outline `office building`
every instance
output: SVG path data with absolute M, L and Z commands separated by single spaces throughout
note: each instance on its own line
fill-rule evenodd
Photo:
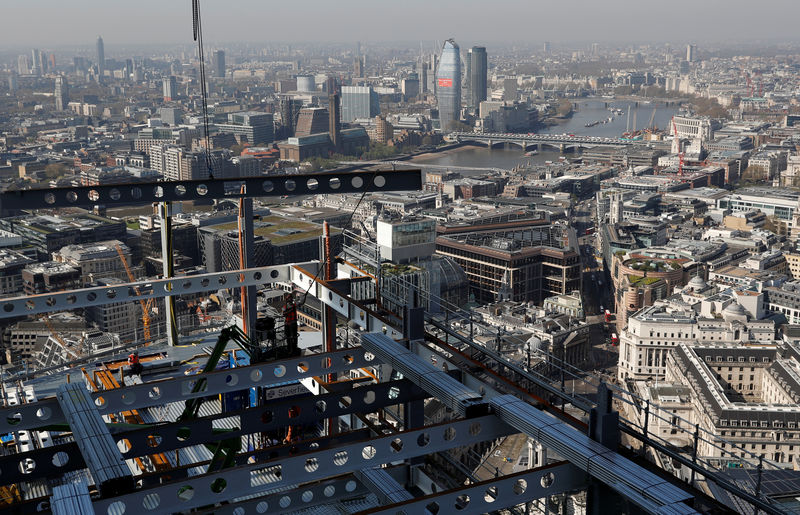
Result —
M 21 293 L 23 289 L 23 285 L 22 272 L 25 267 L 33 263 L 32 259 L 19 252 L 8 249 L 0 249 L 0 295 L 17 295 Z
M 461 100 L 461 62 L 459 45 L 449 38 L 443 45 L 440 62 L 436 74 L 436 95 L 439 112 L 440 127 L 442 131 L 449 131 L 460 118 Z
M 700 440 L 697 450 L 698 455 L 725 460 L 730 468 L 759 465 L 757 455 L 790 468 L 800 460 L 800 408 L 798 404 L 800 400 L 800 350 L 797 343 L 781 343 L 771 342 L 758 345 L 742 343 L 712 343 L 686 342 L 676 346 L 667 358 L 666 381 L 668 385 L 682 385 L 688 388 L 690 412 L 681 416 L 691 423 L 697 423 L 701 431 L 722 437 L 727 443 L 711 442 L 705 439 Z M 742 452 L 751 449 L 752 454 Z M 672 408 L 669 403 L 664 408 Z
M 754 315 L 763 309 L 763 295 L 735 294 L 722 299 L 701 279 L 695 277 L 685 288 L 683 294 L 690 294 L 700 302 L 699 313 L 688 307 L 687 301 L 659 301 L 652 306 L 646 307 L 628 318 L 627 327 L 620 335 L 619 367 L 618 372 L 620 380 L 630 380 L 665 379 L 668 354 L 681 344 L 744 344 L 759 345 L 772 343 L 775 338 L 775 322 L 771 320 L 758 320 Z
M 55 78 L 55 89 L 54 93 L 56 110 L 61 111 L 66 110 L 70 100 L 69 95 L 69 86 L 65 77 L 61 76 Z
M 341 92 L 341 120 L 348 123 L 352 122 L 358 118 L 375 118 L 380 112 L 379 98 L 371 86 L 343 86 Z
M 38 49 L 32 49 L 31 54 L 31 74 L 36 75 L 41 75 L 44 71 L 44 66 L 45 66 L 42 52 Z
M 50 255 L 67 245 L 115 239 L 126 240 L 126 223 L 122 220 L 115 220 L 83 212 L 77 214 L 45 215 L 34 216 L 30 215 L 0 218 L 0 229 L 13 233 L 22 237 L 25 242 L 36 249 L 40 259 L 48 259 Z
M 365 149 L 369 147 L 369 137 L 363 126 L 339 131 L 337 136 L 338 140 L 335 146 L 330 133 L 323 133 L 300 137 L 291 137 L 286 141 L 278 144 L 281 160 L 300 162 L 313 157 L 327 157 L 334 152 L 346 155 L 359 155 Z
M 469 65 L 469 105 L 476 108 L 480 106 L 480 102 L 487 100 L 487 81 L 488 69 L 486 47 L 472 47 L 469 51 L 468 55 Z
M 505 290 L 508 294 L 508 300 L 525 302 L 530 301 L 539 303 L 548 297 L 570 293 L 581 289 L 581 272 L 580 255 L 577 251 L 577 238 L 573 228 L 553 225 L 514 230 L 485 232 L 439 236 L 436 240 L 436 253 L 453 259 L 467 274 L 476 302 L 483 303 L 498 301 Z
M 354 62 L 354 77 L 358 78 L 362 78 L 365 76 L 366 62 L 366 56 L 359 55 L 355 57 Z
M 121 341 L 125 343 L 134 341 L 143 335 L 137 333 L 138 320 L 140 316 L 140 308 L 137 302 L 122 302 L 116 303 L 89 306 L 84 309 L 86 321 L 95 326 L 98 330 L 118 335 Z M 121 279 L 99 279 L 88 285 L 90 287 L 122 285 Z
M 375 125 L 371 135 L 371 139 L 380 143 L 385 144 L 392 140 L 394 133 L 393 125 L 387 121 L 385 116 L 380 115 L 375 118 Z
M 189 151 L 182 147 L 171 145 L 152 145 L 150 148 L 150 157 L 151 167 L 158 172 L 167 180 L 193 180 L 209 178 L 208 167 L 203 152 L 195 152 Z M 220 177 L 224 176 L 224 173 L 219 173 Z M 212 163 L 213 166 L 219 163 Z
M 551 42 L 547 41 L 546 40 L 543 44 L 543 51 L 545 54 L 549 54 L 551 51 Z
M 407 77 L 401 80 L 401 91 L 403 95 L 403 99 L 407 102 L 412 101 L 418 97 L 420 93 L 420 81 L 417 73 L 412 73 Z
M 20 321 L 5 328 L 2 332 L 3 345 L 11 354 L 12 359 L 24 359 L 33 357 L 37 350 L 42 347 L 47 339 L 51 337 L 53 330 L 63 337 L 74 334 L 79 334 L 86 329 L 86 324 L 83 318 L 68 312 L 63 312 L 56 314 L 51 314 L 48 321 L 38 320 L 32 320 Z
M 104 43 L 102 37 L 98 36 L 96 43 L 97 58 L 98 78 L 98 82 L 102 83 L 104 79 L 103 80 L 105 69 L 105 64 Z
M 19 55 L 17 61 L 17 71 L 19 75 L 28 75 L 30 72 L 29 66 L 28 59 L 26 55 Z
M 273 143 L 274 137 L 273 114 L 253 111 L 243 111 L 228 114 L 228 122 L 224 124 L 217 124 L 218 133 L 231 133 L 240 138 L 243 142 L 245 141 L 251 145 L 263 145 Z
M 8 81 L 8 85 L 10 94 L 13 95 L 15 94 L 18 87 L 17 73 L 12 72 L 9 74 Z
M 299 113 L 303 104 L 302 100 L 293 98 L 287 95 L 281 95 L 279 105 L 281 120 L 283 128 L 283 138 L 293 137 L 295 134 Z
M 690 62 L 695 62 L 697 58 L 697 46 L 693 44 L 689 44 L 687 45 L 686 56 L 686 61 L 692 63 Z
M 312 92 L 316 90 L 315 79 L 313 75 L 299 75 L 296 77 L 297 83 L 297 92 Z
M 177 85 L 175 76 L 164 77 L 162 82 L 163 92 L 163 100 L 167 102 L 177 98 Z
M 69 245 L 54 253 L 53 257 L 56 262 L 64 263 L 81 270 L 81 279 L 84 284 L 100 279 L 115 278 L 128 282 L 127 273 L 116 246 L 119 246 L 128 263 L 132 261 L 130 247 L 117 240 L 111 240 L 96 243 Z
M 51 261 L 29 264 L 21 271 L 21 275 L 23 284 L 23 290 L 26 295 L 33 295 L 51 292 L 71 290 L 82 286 L 80 269 L 68 264 Z
M 225 50 L 216 50 L 213 55 L 213 67 L 215 75 L 220 78 L 224 78 L 225 76 L 226 63 L 225 62 Z

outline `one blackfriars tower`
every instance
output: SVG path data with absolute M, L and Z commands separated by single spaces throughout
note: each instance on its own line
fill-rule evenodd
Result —
M 105 59 L 104 50 L 104 43 L 102 37 L 98 36 L 96 44 L 97 49 L 98 75 L 98 82 L 103 82 L 104 78 Z
M 468 77 L 470 86 L 469 90 L 470 94 L 469 105 L 477 109 L 482 101 L 487 100 L 487 79 L 488 69 L 486 48 L 476 46 L 471 49 L 469 53 L 469 59 L 470 77 Z
M 461 72 L 460 49 L 457 43 L 453 39 L 448 39 L 443 46 L 436 77 L 436 94 L 439 111 L 440 127 L 443 131 L 449 131 L 460 118 L 461 98 Z

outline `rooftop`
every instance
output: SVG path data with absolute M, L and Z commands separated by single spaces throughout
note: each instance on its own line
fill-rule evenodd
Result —
M 279 216 L 273 215 L 272 216 L 262 217 L 261 220 L 254 223 L 254 236 L 261 236 L 270 240 L 273 244 L 278 245 L 306 239 L 318 237 L 322 235 L 322 226 L 318 224 L 296 219 L 290 219 Z M 212 226 L 221 231 L 238 231 L 238 223 L 234 222 Z M 340 233 L 339 229 L 331 228 L 331 233 Z

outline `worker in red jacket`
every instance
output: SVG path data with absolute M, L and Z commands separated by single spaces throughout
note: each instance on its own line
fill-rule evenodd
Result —
M 140 362 L 138 352 L 132 352 L 128 357 L 128 364 L 130 368 L 132 373 L 136 375 L 141 375 L 143 368 Z

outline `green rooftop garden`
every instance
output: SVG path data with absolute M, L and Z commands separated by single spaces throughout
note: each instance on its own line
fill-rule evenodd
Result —
M 657 282 L 661 280 L 661 278 L 651 277 L 643 277 L 628 275 L 627 277 L 630 284 L 636 286 L 645 286 L 650 285 Z

